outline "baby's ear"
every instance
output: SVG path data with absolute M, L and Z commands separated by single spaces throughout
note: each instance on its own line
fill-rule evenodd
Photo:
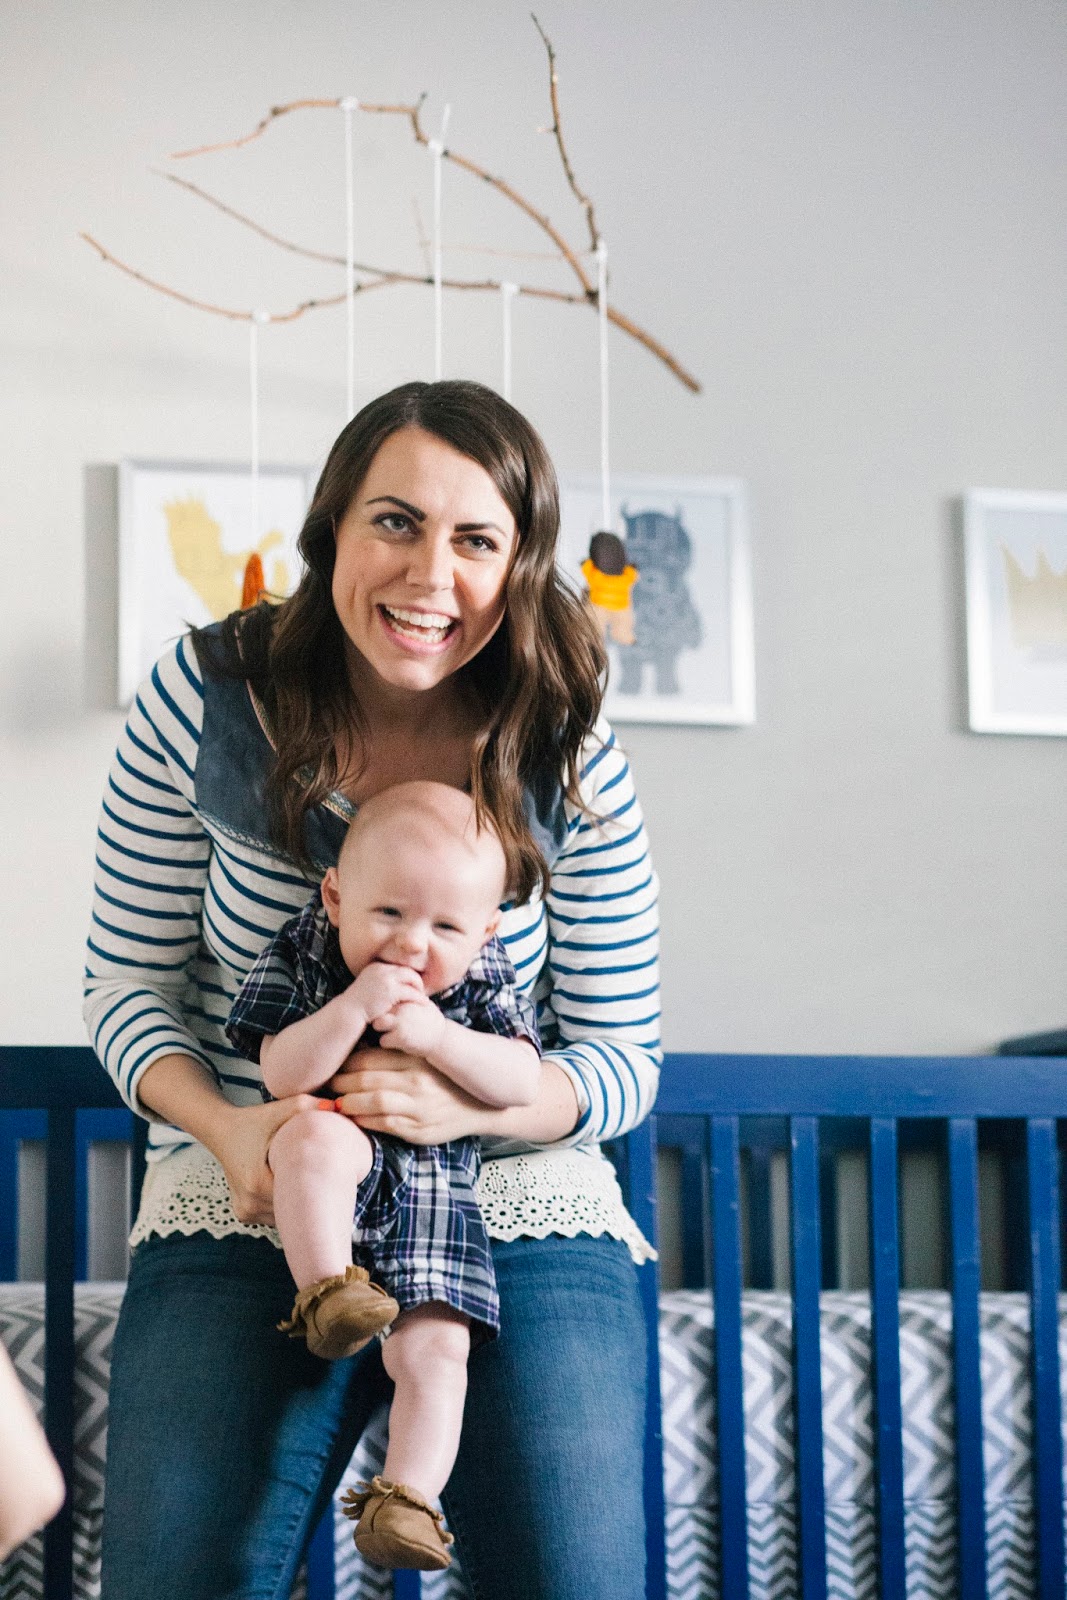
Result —
M 330 867 L 323 878 L 320 892 L 327 915 L 329 921 L 334 928 L 338 928 L 340 900 L 338 875 L 336 867 Z
M 495 934 L 499 925 L 501 917 L 501 912 L 499 908 L 492 915 L 486 928 L 485 939 L 486 943 Z

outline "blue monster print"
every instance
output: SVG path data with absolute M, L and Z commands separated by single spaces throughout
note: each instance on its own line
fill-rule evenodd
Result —
M 702 641 L 702 623 L 685 578 L 691 562 L 691 538 L 682 524 L 680 507 L 674 516 L 656 511 L 643 511 L 630 515 L 624 506 L 621 513 L 626 527 L 625 543 L 629 559 L 640 572 L 640 581 L 633 589 L 634 644 L 618 647 L 621 671 L 617 688 L 623 694 L 641 694 L 644 664 L 652 663 L 654 691 L 661 696 L 681 693 L 676 664 L 683 649 L 696 649 Z

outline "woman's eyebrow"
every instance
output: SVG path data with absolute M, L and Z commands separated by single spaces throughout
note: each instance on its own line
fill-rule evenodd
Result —
M 398 497 L 391 495 L 386 495 L 372 498 L 365 503 L 369 505 L 381 503 L 390 503 L 399 507 L 419 522 L 424 521 L 426 516 L 425 512 Z
M 380 503 L 388 503 L 398 506 L 415 520 L 422 523 L 426 518 L 426 513 L 397 496 L 384 495 L 370 499 L 365 503 L 369 506 Z M 477 532 L 492 528 L 506 539 L 509 534 L 495 522 L 488 521 L 464 523 L 455 525 L 455 531 L 459 533 Z

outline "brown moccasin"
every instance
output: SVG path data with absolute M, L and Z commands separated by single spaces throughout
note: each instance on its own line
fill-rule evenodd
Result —
M 291 1318 L 278 1324 L 279 1329 L 293 1338 L 305 1338 L 310 1351 L 328 1361 L 353 1355 L 399 1316 L 399 1305 L 383 1289 L 370 1281 L 368 1271 L 352 1264 L 343 1274 L 322 1279 L 297 1293 Z
M 443 1517 L 415 1489 L 375 1476 L 370 1483 L 347 1491 L 342 1501 L 345 1516 L 358 1523 L 354 1533 L 354 1542 L 361 1556 L 386 1569 L 442 1570 L 451 1564 L 450 1548 L 454 1537 L 445 1529 Z

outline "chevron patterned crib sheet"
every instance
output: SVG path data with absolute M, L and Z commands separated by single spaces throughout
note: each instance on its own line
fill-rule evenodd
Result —
M 660 1320 L 669 1588 L 672 1600 L 717 1600 L 718 1529 L 711 1299 L 705 1291 L 679 1291 L 663 1295 Z M 901 1345 L 908 1591 L 913 1600 L 948 1600 L 955 1588 L 954 1484 L 950 1301 L 945 1293 L 926 1291 L 901 1294 Z M 826 1292 L 821 1302 L 824 1462 L 830 1590 L 834 1600 L 876 1600 L 876 1584 L 869 1299 L 863 1292 Z M 793 1448 L 790 1302 L 785 1294 L 751 1291 L 743 1297 L 743 1339 L 749 1560 L 753 1600 L 784 1600 L 797 1594 Z M 1021 1600 L 1034 1594 L 1030 1426 L 1028 1305 L 1022 1294 L 981 1296 L 982 1364 L 990 1595 L 997 1600 Z M 86 1284 L 76 1292 L 75 1597 L 99 1597 L 99 1545 L 110 1347 L 122 1284 Z M 43 1388 L 43 1287 L 39 1284 L 1 1284 L 0 1334 L 38 1408 Z M 389 1576 L 362 1564 L 351 1542 L 351 1524 L 336 1515 L 337 1600 L 388 1600 Z M 0 1569 L 0 1600 L 38 1600 L 43 1588 L 40 1540 L 34 1540 Z M 341 1488 L 378 1470 L 384 1455 L 385 1411 L 368 1429 Z M 460 1600 L 466 1593 L 459 1570 L 424 1577 L 426 1600 Z M 1060 1300 L 1061 1373 L 1067 1378 L 1067 1302 Z

